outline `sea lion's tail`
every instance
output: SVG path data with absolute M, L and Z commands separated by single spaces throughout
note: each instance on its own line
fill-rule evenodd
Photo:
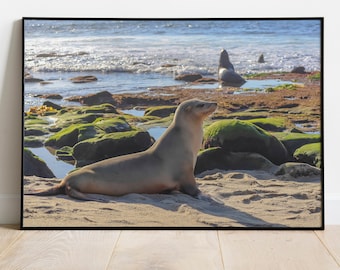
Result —
M 49 196 L 61 194 L 66 194 L 65 190 L 65 186 L 61 185 L 59 185 L 46 189 L 42 190 L 38 190 L 28 191 L 23 194 L 25 195 L 42 196 Z

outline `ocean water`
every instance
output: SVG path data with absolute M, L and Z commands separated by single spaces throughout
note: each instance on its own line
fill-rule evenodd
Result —
M 55 20 L 24 19 L 24 69 L 35 77 L 50 81 L 52 84 L 25 83 L 25 108 L 42 102 L 32 96 L 37 94 L 58 93 L 65 97 L 86 94 L 106 90 L 113 93 L 134 92 L 146 91 L 150 87 L 180 84 L 173 77 L 178 74 L 198 72 L 206 76 L 216 77 L 220 51 L 224 47 L 228 52 L 236 71 L 241 74 L 278 71 L 290 71 L 297 66 L 304 66 L 307 71 L 320 70 L 321 40 L 321 23 L 319 19 L 309 20 L 153 20 L 78 20 L 71 19 Z M 86 84 L 72 84 L 69 79 L 79 75 L 94 75 L 98 77 L 98 82 Z M 265 63 L 261 64 L 256 61 L 261 54 L 264 54 Z

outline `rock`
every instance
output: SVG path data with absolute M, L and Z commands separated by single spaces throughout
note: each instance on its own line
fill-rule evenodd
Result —
M 267 131 L 271 131 L 276 132 L 282 131 L 286 129 L 286 126 L 285 126 L 287 119 L 286 119 L 282 117 L 274 117 L 270 118 L 257 118 L 249 120 L 246 121 L 249 122 Z
M 297 103 L 287 103 L 285 104 L 284 104 L 277 106 L 278 109 L 291 108 L 295 108 L 299 106 L 301 104 Z
M 293 68 L 294 69 L 290 72 L 292 73 L 305 74 L 306 72 L 305 71 L 305 67 L 301 66 L 297 67 Z
M 168 68 L 178 66 L 175 64 L 165 64 L 161 65 L 161 67 Z
M 94 123 L 95 127 L 100 129 L 104 131 L 106 133 L 121 132 L 128 131 L 132 130 L 131 126 L 122 118 L 107 118 L 109 119 L 102 118 L 98 118 Z
M 267 159 L 261 155 L 256 153 L 236 152 L 226 152 L 220 147 L 214 147 L 201 151 L 198 155 L 194 173 L 198 174 L 204 171 L 209 170 L 217 169 L 226 170 L 265 170 L 270 171 L 277 167 L 271 162 Z
M 60 131 L 55 134 L 51 136 L 45 141 L 45 145 L 56 148 L 61 148 L 65 146 L 73 147 L 76 144 L 84 140 L 99 137 L 109 133 L 126 131 L 130 131 L 132 129 L 130 125 L 124 120 L 119 118 L 98 118 L 92 123 L 83 123 L 73 124 L 60 130 Z
M 302 133 L 304 132 L 296 128 L 293 128 L 289 131 L 292 133 Z
M 179 80 L 187 82 L 195 82 L 195 81 L 203 78 L 201 74 L 200 74 L 194 73 L 196 74 L 185 74 L 177 75 L 175 78 L 175 80 Z
M 106 103 L 103 104 L 90 106 L 91 107 L 82 107 L 84 108 L 80 110 L 80 113 L 111 113 L 118 114 L 117 110 L 116 109 L 112 104 Z
M 45 80 L 37 78 L 31 77 L 25 77 L 24 79 L 25 83 L 39 83 Z
M 264 56 L 265 55 L 261 54 L 258 59 L 258 63 L 265 63 Z
M 102 160 L 113 157 L 139 152 L 147 149 L 154 143 L 148 132 L 137 130 L 122 132 L 117 132 L 105 135 L 100 138 L 95 138 L 86 140 L 79 143 L 74 146 L 73 151 L 73 156 L 76 160 L 76 166 L 80 167 Z
M 148 95 L 149 96 L 137 95 L 128 95 L 130 94 L 119 95 L 119 94 L 114 96 L 115 101 L 117 102 L 117 106 L 124 108 L 144 107 L 149 106 L 161 106 L 166 105 L 164 106 L 177 105 L 179 101 L 175 98 L 170 98 L 164 99 L 163 97 Z
M 62 108 L 62 106 L 61 106 L 49 101 L 46 101 L 42 104 L 48 107 L 50 107 L 56 110 L 61 110 Z
M 162 117 L 160 118 L 166 117 L 175 112 L 177 106 L 157 106 L 153 107 L 150 107 L 145 110 L 144 116 L 153 116 Z
M 296 159 L 299 162 L 306 163 L 313 166 L 320 168 L 322 163 L 321 154 L 321 144 L 322 143 L 318 142 L 317 143 L 313 143 L 304 145 L 299 148 L 295 151 L 293 155 Z
M 218 80 L 214 78 L 203 77 L 203 78 L 196 80 L 195 83 L 203 83 L 210 84 L 218 82 Z
M 91 106 L 93 105 L 97 105 L 105 103 L 111 104 L 115 105 L 115 102 L 112 96 L 112 94 L 107 91 L 103 91 L 98 93 L 86 95 L 79 98 L 79 102 L 82 104 Z
M 57 53 L 53 52 L 49 53 L 42 53 L 37 55 L 36 57 L 45 57 L 43 58 L 48 57 L 57 57 L 58 56 Z
M 56 148 L 60 148 L 65 146 L 69 146 L 71 147 L 83 140 L 84 140 L 95 137 L 97 134 L 97 132 L 95 128 L 92 124 L 74 124 L 64 129 L 49 137 L 45 142 L 45 146 L 48 146 Z
M 24 147 L 23 154 L 23 175 L 28 176 L 37 176 L 47 178 L 54 178 L 55 176 L 51 170 L 48 167 L 44 161 L 40 159 L 35 155 L 28 149 Z
M 43 95 L 37 95 L 36 97 L 47 99 L 51 99 L 60 100 L 64 98 L 60 95 L 58 94 L 57 94 L 47 94 Z
M 285 146 L 288 152 L 288 155 L 292 157 L 295 151 L 302 146 L 307 144 L 320 142 L 321 139 L 319 134 L 314 134 L 294 133 L 277 133 L 279 134 L 275 134 L 278 138 Z
M 203 144 L 205 149 L 212 147 L 221 147 L 226 152 L 248 152 L 261 154 L 275 164 L 281 164 L 287 161 L 287 151 L 284 145 L 276 138 L 264 130 L 253 124 L 244 121 L 236 120 L 220 120 L 205 128 L 204 133 L 204 139 Z
M 65 146 L 60 149 L 56 150 L 55 154 L 58 158 L 59 159 L 67 162 L 73 162 L 74 160 L 72 153 L 73 153 L 73 148 L 68 146 Z
M 42 147 L 44 144 L 44 138 L 42 138 L 38 136 L 25 136 L 24 139 L 24 147 L 35 148 Z
M 49 133 L 45 131 L 45 130 L 37 128 L 25 128 L 24 132 L 24 136 L 42 136 L 47 134 Z
M 93 82 L 98 80 L 97 77 L 90 75 L 88 76 L 79 76 L 69 79 L 74 83 L 86 83 Z
M 299 177 L 315 175 L 320 175 L 322 171 L 318 168 L 305 163 L 288 162 L 279 166 L 275 172 L 273 173 L 276 175 L 287 175 L 287 174 L 295 178 Z

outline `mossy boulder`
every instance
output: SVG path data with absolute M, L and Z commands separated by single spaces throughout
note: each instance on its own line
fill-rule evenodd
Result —
M 277 117 L 273 118 L 259 118 L 248 120 L 246 121 L 253 124 L 265 130 L 270 131 L 276 132 L 285 130 L 286 128 L 286 124 L 287 120 L 284 118 L 280 117 Z
M 97 135 L 97 131 L 93 125 L 91 124 L 74 124 L 62 130 L 51 136 L 45 141 L 45 145 L 51 147 L 60 148 L 64 146 L 73 146 L 80 141 L 95 137 Z
M 273 163 L 261 155 L 257 153 L 237 152 L 226 152 L 220 147 L 212 147 L 199 152 L 195 168 L 195 174 L 198 174 L 204 171 L 209 170 L 217 169 L 228 170 L 271 170 L 276 167 Z
M 40 136 L 25 136 L 24 139 L 24 147 L 28 147 L 33 148 L 41 147 L 45 144 L 44 143 L 45 138 Z
M 116 109 L 112 104 L 107 103 L 103 104 L 83 107 L 82 108 L 80 111 L 80 113 L 113 113 L 117 114 L 118 113 Z
M 54 178 L 55 176 L 51 170 L 48 167 L 45 162 L 35 155 L 28 149 L 24 147 L 23 154 L 23 174 L 26 176 L 37 176 L 45 178 Z
M 95 120 L 93 124 L 98 128 L 102 130 L 106 133 L 121 132 L 125 131 L 129 131 L 133 128 L 125 121 L 125 118 L 121 117 L 118 117 L 114 118 L 99 118 Z
M 99 118 L 115 118 L 118 116 L 118 112 L 114 106 L 110 104 L 103 104 L 99 105 L 89 106 L 75 107 L 71 107 L 60 110 L 56 116 L 57 120 L 54 127 L 64 128 L 72 124 L 83 124 L 92 123 Z
M 67 112 L 60 115 L 58 115 L 58 119 L 53 127 L 56 128 L 60 128 L 62 129 L 67 127 L 73 124 L 85 124 L 92 123 L 97 119 L 103 117 L 103 114 L 97 113 L 91 113 L 71 112 Z
M 81 167 L 95 162 L 109 158 L 133 153 L 142 151 L 147 149 L 153 144 L 153 140 L 150 136 L 148 132 L 143 131 L 139 130 L 132 130 L 132 131 L 109 133 L 111 134 L 106 134 L 98 138 L 92 138 L 78 143 L 74 146 L 73 151 L 73 157 L 75 158 L 77 167 Z
M 319 142 L 317 143 L 313 143 L 304 145 L 296 150 L 294 153 L 294 156 L 298 162 L 301 162 L 306 163 L 319 168 L 321 167 L 322 160 L 321 157 L 321 143 Z
M 146 109 L 144 115 L 145 116 L 153 116 L 162 117 L 160 118 L 166 117 L 175 112 L 177 106 L 157 106 L 155 107 L 151 107 Z
M 44 118 L 38 116 L 28 115 L 29 116 L 25 116 L 24 121 L 25 128 L 30 126 L 31 128 L 36 127 L 40 127 L 48 125 L 49 123 L 46 119 L 42 119 Z
M 312 143 L 317 143 L 321 141 L 321 137 L 320 134 L 309 134 L 292 132 L 290 133 L 274 133 L 273 135 L 279 139 L 285 146 L 288 152 L 289 156 L 293 156 L 294 152 L 299 148 L 304 145 Z
M 24 136 L 43 136 L 48 134 L 48 131 L 46 129 L 42 128 L 25 128 L 24 132 Z
M 220 120 L 205 128 L 204 133 L 204 139 L 203 144 L 205 149 L 212 147 L 221 147 L 226 152 L 242 152 L 259 153 L 277 165 L 283 163 L 287 160 L 287 151 L 284 145 L 276 138 L 261 128 L 249 122 L 238 120 Z
M 66 161 L 74 161 L 73 154 L 73 148 L 69 146 L 65 146 L 55 151 L 55 155 L 59 158 L 58 159 L 68 162 Z

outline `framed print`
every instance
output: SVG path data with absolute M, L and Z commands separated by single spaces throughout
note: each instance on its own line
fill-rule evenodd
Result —
M 322 100 L 323 94 L 323 18 L 156 19 L 30 18 L 23 18 L 23 124 L 21 229 L 294 229 L 324 229 L 323 128 Z

